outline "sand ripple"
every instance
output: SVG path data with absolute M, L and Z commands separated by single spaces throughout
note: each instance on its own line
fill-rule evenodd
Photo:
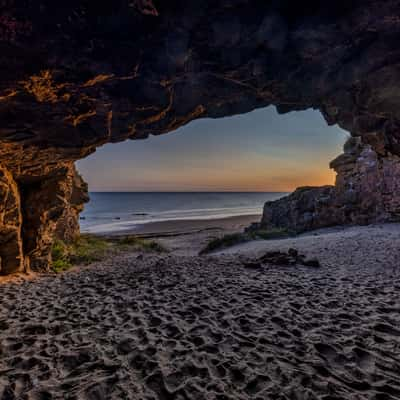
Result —
M 161 257 L 154 256 L 144 261 L 131 254 L 91 268 L 55 277 L 44 277 L 19 284 L 8 283 L 0 286 L 0 399 L 219 399 L 321 399 L 325 400 L 360 399 L 393 400 L 400 398 L 400 269 L 345 268 L 269 267 L 259 271 L 246 269 L 235 257 L 227 256 L 217 258 Z

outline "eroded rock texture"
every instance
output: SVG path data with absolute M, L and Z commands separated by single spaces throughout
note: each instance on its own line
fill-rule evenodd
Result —
M 379 156 L 370 145 L 363 145 L 360 138 L 350 138 L 344 146 L 344 153 L 331 162 L 330 166 L 337 172 L 337 176 L 335 186 L 313 187 L 305 187 L 299 188 L 292 194 L 276 201 L 265 203 L 261 226 L 266 228 L 277 227 L 299 232 L 341 224 L 366 224 L 379 222 L 400 221 L 400 157 L 395 155 Z
M 12 176 L 6 169 L 0 167 L 0 273 L 5 274 L 24 270 L 24 262 L 21 235 L 22 217 L 21 212 L 21 208 L 17 185 Z
M 37 176 L 25 177 L 18 182 L 15 181 L 12 174 L 4 168 L 0 168 L 0 274 L 26 271 L 31 268 L 37 270 L 47 270 L 49 266 L 51 248 L 54 238 L 58 237 L 64 240 L 71 241 L 79 234 L 78 216 L 88 198 L 86 185 L 76 171 L 73 161 L 59 165 L 57 169 L 52 170 L 50 175 L 38 177 Z
M 31 265 L 45 267 L 49 245 L 58 219 L 64 216 L 59 207 L 68 207 L 68 193 L 62 187 L 72 162 L 89 154 L 102 144 L 169 132 L 196 118 L 227 116 L 274 104 L 281 113 L 313 107 L 321 111 L 329 124 L 337 123 L 367 144 L 379 155 L 379 163 L 390 169 L 393 157 L 400 154 L 400 49 L 398 45 L 400 37 L 399 0 L 316 1 L 270 0 L 210 0 L 198 1 L 176 0 L 120 0 L 108 1 L 88 0 L 0 0 L 0 163 L 17 184 L 14 193 L 22 209 L 22 226 L 15 231 L 16 250 L 22 247 L 24 255 L 31 254 Z M 4 272 L 16 269 L 3 255 Z M 60 195 L 50 200 L 46 192 L 51 187 Z M 6 233 L 8 224 L 1 228 Z
M 22 192 L 23 204 L 22 202 L 23 223 L 22 230 L 24 251 L 29 263 L 29 267 L 35 270 L 46 270 L 49 264 L 51 248 L 54 238 L 58 237 L 67 241 L 73 240 L 79 233 L 78 215 L 87 199 L 87 188 L 76 171 L 72 162 L 63 165 L 50 176 L 43 180 L 23 185 Z

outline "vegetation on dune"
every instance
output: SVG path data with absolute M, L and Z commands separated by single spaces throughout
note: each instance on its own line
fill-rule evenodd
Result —
M 72 265 L 68 260 L 64 259 L 57 259 L 59 260 L 54 260 L 52 263 L 52 270 L 57 273 L 65 271 L 69 269 Z
M 242 233 L 227 234 L 221 237 L 210 240 L 207 244 L 199 253 L 201 255 L 232 246 L 249 241 L 261 239 L 266 240 L 286 238 L 294 235 L 293 233 L 285 229 L 281 228 L 272 228 L 270 229 L 264 229 L 254 230 Z
M 223 236 L 219 238 L 215 238 L 209 241 L 205 247 L 199 252 L 200 255 L 209 253 L 216 250 L 232 246 L 241 243 L 251 240 L 250 239 L 247 234 L 241 233 L 235 233 L 233 234 L 228 234 Z
M 249 233 L 253 240 L 254 239 L 262 239 L 266 240 L 275 239 L 285 238 L 296 235 L 294 233 L 287 230 L 288 229 L 280 228 L 272 228 L 268 229 L 262 229 Z
M 67 247 L 64 242 L 58 240 L 53 243 L 52 251 L 51 256 L 52 254 L 52 270 L 57 273 L 66 270 L 72 266 L 72 265 L 69 260 Z
M 161 244 L 155 241 L 139 238 L 135 236 L 123 236 L 123 237 L 115 240 L 115 242 L 120 249 L 126 248 L 128 250 L 132 249 L 132 247 L 142 251 L 157 252 L 165 252 L 166 250 Z
M 87 265 L 96 261 L 100 261 L 109 255 L 125 251 L 161 252 L 167 251 L 164 247 L 158 243 L 154 241 L 142 239 L 134 236 L 130 236 L 111 238 L 104 238 L 93 235 L 82 235 L 72 243 L 68 244 L 60 240 L 55 241 L 52 248 L 52 270 L 58 273 L 66 270 L 74 265 L 83 264 Z

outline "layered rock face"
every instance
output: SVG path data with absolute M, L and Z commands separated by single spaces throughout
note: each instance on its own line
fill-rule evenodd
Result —
M 88 201 L 87 187 L 77 172 L 73 163 L 69 162 L 61 165 L 48 176 L 37 178 L 25 179 L 18 182 L 15 181 L 12 174 L 4 168 L 0 169 L 0 261 L 0 274 L 26 271 L 30 269 L 45 271 L 49 268 L 51 249 L 54 238 L 58 237 L 71 242 L 79 233 L 78 217 L 83 208 L 83 204 Z
M 79 233 L 78 215 L 83 208 L 83 204 L 88 200 L 87 191 L 87 186 L 83 184 L 82 179 L 77 173 L 73 163 L 67 163 L 46 179 L 32 184 L 25 184 L 22 188 L 22 205 L 23 223 L 22 228 L 23 248 L 27 266 L 35 270 L 46 270 L 49 264 L 51 248 L 54 238 L 58 237 L 67 241 L 73 240 Z
M 370 145 L 363 145 L 360 138 L 350 138 L 344 146 L 344 153 L 331 162 L 330 166 L 337 172 L 337 176 L 335 186 L 313 187 L 305 187 L 299 188 L 292 194 L 276 201 L 265 203 L 261 225 L 265 228 L 277 227 L 299 232 L 341 224 L 366 224 L 379 222 L 400 221 L 400 157 L 395 155 L 379 156 Z
M 320 110 L 329 124 L 337 123 L 375 151 L 380 163 L 387 171 L 400 151 L 400 26 L 398 0 L 316 1 L 210 0 L 198 1 L 176 0 L 120 0 L 99 2 L 94 0 L 0 0 L 0 163 L 2 174 L 0 242 L 5 244 L 1 251 L 3 273 L 32 267 L 46 270 L 50 244 L 56 232 L 70 239 L 77 226 L 76 216 L 85 198 L 83 185 L 72 179 L 72 162 L 89 154 L 102 144 L 169 132 L 196 118 L 229 116 L 273 104 L 282 112 L 313 108 Z M 74 184 L 81 195 L 72 195 Z

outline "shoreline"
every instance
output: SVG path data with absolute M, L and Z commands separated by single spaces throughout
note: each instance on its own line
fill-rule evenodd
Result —
M 224 218 L 208 219 L 179 220 L 156 222 L 141 225 L 139 229 L 132 229 L 121 231 L 94 234 L 95 236 L 110 238 L 129 236 L 136 236 L 142 238 L 154 239 L 167 249 L 173 254 L 179 256 L 196 256 L 207 244 L 211 240 L 224 235 L 243 231 L 245 227 L 249 226 L 253 222 L 257 222 L 261 220 L 261 214 L 256 214 L 252 215 L 247 215 L 233 216 Z
M 206 230 L 227 230 L 241 228 L 253 222 L 259 222 L 261 218 L 261 214 L 253 214 L 249 215 L 238 215 L 219 218 L 197 219 L 179 219 L 150 222 L 136 225 L 130 229 L 118 230 L 103 232 L 82 232 L 82 234 L 92 234 L 98 236 L 122 236 L 133 235 L 153 237 L 158 237 L 172 235 L 183 235 L 197 233 Z

